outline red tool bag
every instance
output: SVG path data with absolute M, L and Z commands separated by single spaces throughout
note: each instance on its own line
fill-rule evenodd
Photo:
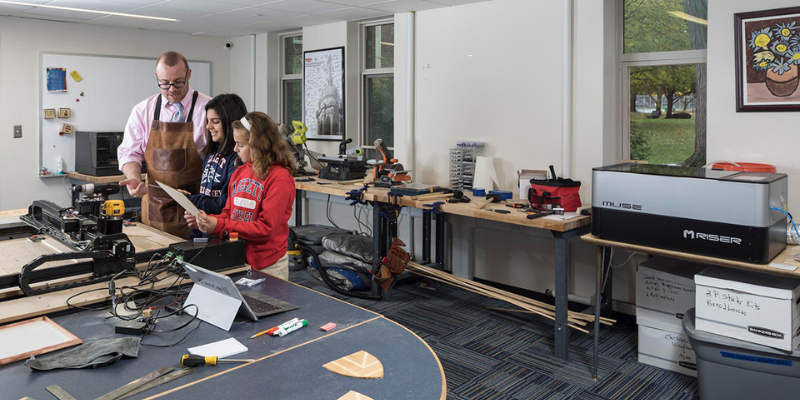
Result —
M 528 199 L 532 205 L 543 204 L 557 204 L 564 208 L 564 212 L 575 212 L 582 204 L 580 198 L 579 191 L 581 183 L 572 179 L 558 178 L 555 173 L 553 166 L 551 164 L 550 169 L 553 178 L 544 180 L 530 179 L 531 187 L 528 192 Z

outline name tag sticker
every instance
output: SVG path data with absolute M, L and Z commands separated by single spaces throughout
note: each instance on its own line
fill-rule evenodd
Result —
M 235 197 L 234 200 L 234 204 L 235 206 L 249 209 L 255 209 L 256 205 L 256 201 L 251 199 L 247 199 L 239 197 Z

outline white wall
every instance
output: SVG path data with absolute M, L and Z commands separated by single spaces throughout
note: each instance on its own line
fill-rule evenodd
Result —
M 230 53 L 230 91 L 240 96 L 245 102 L 248 111 L 253 111 L 255 105 L 251 100 L 253 85 L 251 81 L 251 36 L 242 36 L 229 39 L 229 42 L 233 43 L 233 48 L 227 51 Z
M 800 136 L 797 128 L 800 124 L 800 112 L 755 112 L 737 113 L 735 97 L 734 43 L 733 14 L 737 13 L 798 6 L 797 0 L 766 0 L 755 3 L 747 0 L 709 0 L 708 59 L 708 93 L 707 118 L 708 134 L 707 157 L 709 161 L 724 160 L 767 163 L 776 165 L 778 172 L 789 173 L 789 211 L 797 214 L 800 207 L 800 165 L 797 161 L 800 144 Z
M 229 91 L 230 72 L 229 53 L 222 49 L 227 39 L 203 37 L 181 34 L 44 21 L 6 17 L 0 17 L 0 210 L 26 208 L 33 200 L 47 199 L 63 205 L 69 205 L 68 184 L 64 179 L 38 179 L 39 136 L 38 127 L 42 112 L 39 108 L 39 83 L 42 72 L 39 68 L 39 55 L 41 51 L 129 56 L 155 58 L 165 51 L 174 50 L 180 52 L 190 59 L 212 61 L 212 95 Z M 23 125 L 23 138 L 13 139 L 13 125 Z M 107 96 L 109 101 L 114 101 L 113 82 L 109 82 L 109 92 L 96 94 Z M 154 84 L 153 93 L 159 93 Z M 120 121 L 121 130 L 126 121 Z
M 516 187 L 516 170 L 522 168 L 546 168 L 550 163 L 560 169 L 562 134 L 562 46 L 563 3 L 543 0 L 497 0 L 489 2 L 415 12 L 415 163 L 413 175 L 419 182 L 448 183 L 448 150 L 459 140 L 484 140 L 488 145 L 485 154 L 495 156 L 501 185 L 506 188 Z M 604 31 L 604 14 L 610 1 L 577 0 L 575 10 L 575 53 L 573 115 L 572 177 L 584 181 L 583 196 L 590 201 L 591 168 L 603 164 L 603 137 L 611 109 L 604 98 L 607 70 L 613 70 L 603 52 L 608 36 Z M 548 232 L 493 224 L 476 226 L 468 219 L 449 217 L 453 230 L 453 269 L 463 272 L 466 261 L 462 256 L 474 249 L 475 276 L 542 292 L 554 286 L 554 243 Z M 359 47 L 357 23 L 336 23 L 303 28 L 304 51 L 346 45 L 347 60 L 346 119 L 348 137 L 358 138 Z M 408 159 L 406 109 L 408 72 L 407 61 L 409 13 L 395 14 L 395 155 L 403 162 Z M 594 291 L 595 247 L 573 242 L 570 284 L 574 292 L 588 298 Z M 329 224 L 325 215 L 327 198 L 312 197 L 306 213 L 308 223 Z M 331 206 L 333 219 L 339 224 L 352 224 L 352 208 L 337 202 Z M 313 150 L 335 155 L 337 143 L 313 141 L 308 145 Z M 256 98 L 271 101 L 273 95 L 263 80 L 257 79 Z M 279 70 L 268 69 L 267 83 L 276 78 Z M 406 239 L 407 222 L 412 217 L 405 217 L 400 236 Z M 622 300 L 632 301 L 627 290 L 618 290 Z M 257 53 L 257 70 L 265 68 Z M 417 240 L 421 224 L 416 224 Z

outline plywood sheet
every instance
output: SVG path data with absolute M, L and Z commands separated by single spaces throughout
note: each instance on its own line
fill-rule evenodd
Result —
M 41 255 L 71 252 L 73 251 L 62 243 L 52 238 L 47 238 L 38 242 L 30 242 L 24 238 L 0 241 L 0 275 L 10 275 L 19 274 L 23 266 Z M 42 268 L 47 268 L 75 263 L 79 261 L 73 260 L 65 260 L 43 264 Z
M 323 367 L 335 373 L 345 376 L 368 379 L 379 379 L 383 377 L 384 373 L 383 367 L 380 361 L 374 356 L 362 350 L 323 365 Z
M 4 343 L 0 348 L 0 365 L 3 365 L 28 358 L 32 355 L 39 355 L 83 343 L 82 340 L 60 326 L 47 317 L 36 318 L 0 327 L 0 343 Z
M 357 392 L 351 390 L 347 393 L 338 399 L 339 400 L 373 400 L 373 399 L 367 396 Z

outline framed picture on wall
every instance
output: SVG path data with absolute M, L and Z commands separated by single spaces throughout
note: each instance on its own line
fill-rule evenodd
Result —
M 734 14 L 735 32 L 736 105 L 737 112 L 756 111 L 800 111 L 800 91 L 797 86 L 800 81 L 800 18 L 800 7 L 787 8 Z
M 345 135 L 345 103 L 344 92 L 345 82 L 344 47 L 308 51 L 304 51 L 304 78 L 303 82 L 304 90 L 304 121 L 308 129 L 306 137 L 313 140 L 342 140 Z

